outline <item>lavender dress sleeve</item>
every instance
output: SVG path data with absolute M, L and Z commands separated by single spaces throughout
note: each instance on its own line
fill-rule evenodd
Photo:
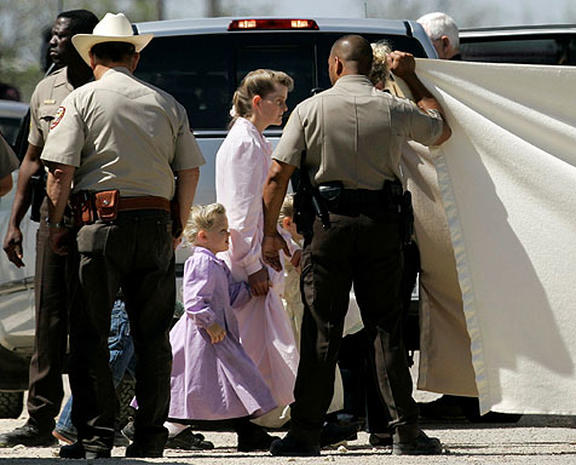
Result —
M 230 282 L 229 287 L 230 303 L 233 308 L 240 308 L 246 304 L 251 298 L 249 287 L 247 283 L 243 281 L 237 282 Z
M 203 257 L 198 257 L 201 259 L 188 259 L 185 264 L 183 280 L 183 295 L 184 305 L 187 315 L 194 321 L 196 325 L 202 328 L 206 328 L 216 321 L 216 316 L 211 307 L 215 286 L 215 280 L 211 269 L 213 265 L 210 260 Z

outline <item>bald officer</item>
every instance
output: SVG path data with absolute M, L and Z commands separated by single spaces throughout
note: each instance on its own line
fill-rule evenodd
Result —
M 369 43 L 357 35 L 342 37 L 333 45 L 329 59 L 329 74 L 334 87 L 300 103 L 292 113 L 273 156 L 274 160 L 264 189 L 265 235 L 262 248 L 264 260 L 276 269 L 281 268 L 277 251 L 287 246 L 276 231 L 277 216 L 291 175 L 296 167 L 304 171 L 320 193 L 318 199 L 329 213 L 330 224 L 317 218 L 306 235 L 302 263 L 302 283 L 305 308 L 301 340 L 301 357 L 295 389 L 291 428 L 286 437 L 273 443 L 270 451 L 275 455 L 319 455 L 319 434 L 332 393 L 334 371 L 339 351 L 350 289 L 353 284 L 365 327 L 374 344 L 379 388 L 393 419 L 389 425 L 394 431 L 393 451 L 397 454 L 441 454 L 441 443 L 436 439 L 427 437 L 417 426 L 418 411 L 411 394 L 412 386 L 400 329 L 401 303 L 399 292 L 402 269 L 402 254 L 399 211 L 403 191 L 397 180 L 401 144 L 409 138 L 427 145 L 437 145 L 449 138 L 450 130 L 443 120 L 440 106 L 415 75 L 413 56 L 394 51 L 391 69 L 409 85 L 419 107 L 376 90 L 368 78 L 371 69 L 372 51 Z
M 53 248 L 59 253 L 66 253 L 70 230 L 61 220 L 74 181 L 71 197 L 76 208 L 74 219 L 82 224 L 76 232 L 83 308 L 71 315 L 71 346 L 72 362 L 70 378 L 73 395 L 72 420 L 78 431 L 78 443 L 60 448 L 62 458 L 90 458 L 109 457 L 113 444 L 116 398 L 108 362 L 107 345 L 111 309 L 117 292 L 121 286 L 125 297 L 137 359 L 136 376 L 136 395 L 138 403 L 134 442 L 125 450 L 128 457 L 161 457 L 168 431 L 162 426 L 168 413 L 171 354 L 168 332 L 175 303 L 175 285 L 173 241 L 180 233 L 173 230 L 170 215 L 170 201 L 176 196 L 179 203 L 178 215 L 182 225 L 186 223 L 196 188 L 200 165 L 205 163 L 190 129 L 185 109 L 169 95 L 135 78 L 132 74 L 139 60 L 139 53 L 153 37 L 149 34 L 133 35 L 131 24 L 124 15 L 108 13 L 94 29 L 94 34 L 78 34 L 73 39 L 74 46 L 93 69 L 95 81 L 73 92 L 64 100 L 52 125 L 42 159 L 49 167 L 47 190 L 50 201 L 49 221 Z
M 13 184 L 11 173 L 18 168 L 19 162 L 12 149 L 2 136 L 0 134 L 0 197 L 5 196 L 11 189 Z

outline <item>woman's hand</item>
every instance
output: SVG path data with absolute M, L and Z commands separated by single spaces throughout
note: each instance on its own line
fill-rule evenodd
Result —
M 293 254 L 290 260 L 291 264 L 300 272 L 300 267 L 302 255 L 302 249 L 297 249 Z
M 223 341 L 226 336 L 226 332 L 224 328 L 223 328 L 217 323 L 213 323 L 213 324 L 207 327 L 206 330 L 210 337 L 212 345 L 220 342 Z
M 251 294 L 254 296 L 265 296 L 268 292 L 269 287 L 270 289 L 270 284 L 268 272 L 266 267 L 262 267 L 260 270 L 248 276 L 248 284 L 250 287 Z

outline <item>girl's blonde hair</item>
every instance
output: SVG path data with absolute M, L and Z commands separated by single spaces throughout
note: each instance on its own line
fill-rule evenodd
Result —
M 386 41 L 382 40 L 371 44 L 373 52 L 373 57 L 372 68 L 369 77 L 372 83 L 375 85 L 379 82 L 386 84 L 390 77 L 390 73 L 386 56 L 392 52 L 390 45 Z
M 281 71 L 277 71 L 268 69 L 257 69 L 247 74 L 235 92 L 233 98 L 233 105 L 231 113 L 233 117 L 230 126 L 232 126 L 238 117 L 248 117 L 252 115 L 252 98 L 257 95 L 264 97 L 275 90 L 275 84 L 283 85 L 288 88 L 288 91 L 292 91 L 294 86 L 294 81 L 289 75 Z
M 217 224 L 220 219 L 225 218 L 226 212 L 225 207 L 218 203 L 214 203 L 205 206 L 199 205 L 193 206 L 188 220 L 183 232 L 185 239 L 191 244 L 196 244 L 197 236 L 201 230 L 209 231 Z

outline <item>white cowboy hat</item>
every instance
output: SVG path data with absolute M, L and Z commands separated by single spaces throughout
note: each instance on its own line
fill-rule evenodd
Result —
M 122 42 L 134 44 L 136 52 L 140 52 L 153 39 L 153 34 L 148 34 L 134 35 L 131 23 L 123 13 L 114 14 L 110 13 L 106 13 L 104 17 L 95 27 L 92 34 L 77 34 L 72 37 L 72 42 L 79 54 L 86 63 L 90 66 L 90 58 L 89 53 L 93 46 L 101 43 L 110 42 Z

